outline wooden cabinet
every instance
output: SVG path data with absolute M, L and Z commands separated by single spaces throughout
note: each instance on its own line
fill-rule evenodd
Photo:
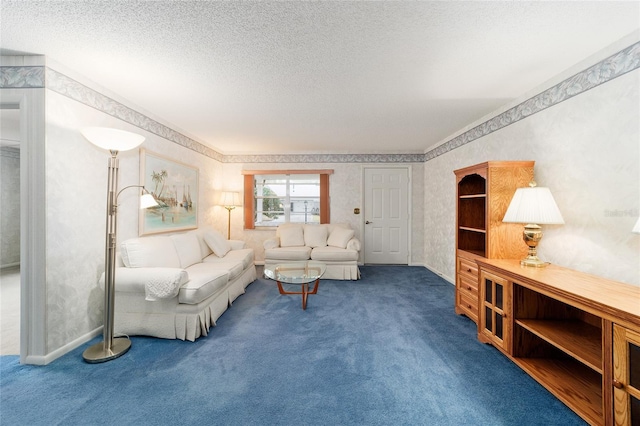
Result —
M 528 248 L 522 240 L 523 225 L 517 224 L 509 224 L 501 222 L 516 189 L 520 187 L 526 187 L 533 178 L 534 161 L 493 161 L 455 170 L 457 185 L 456 246 L 456 285 L 455 308 L 457 314 L 464 314 L 477 323 L 479 314 L 478 293 L 478 272 L 475 262 L 477 258 L 513 259 L 525 257 Z
M 480 280 L 482 283 L 480 291 L 480 321 L 478 322 L 479 340 L 490 343 L 509 354 L 511 351 L 511 319 L 512 315 L 511 298 L 512 283 L 505 279 L 496 275 L 483 271 L 480 275 Z
M 517 260 L 477 260 L 480 277 L 478 289 L 484 303 L 478 327 L 478 339 L 494 345 L 565 404 L 592 425 L 640 425 L 640 287 L 612 281 L 552 265 L 545 268 L 523 268 Z M 497 338 L 495 317 L 504 311 L 502 338 Z M 498 307 L 498 298 L 494 295 L 498 286 L 503 287 L 503 308 Z M 492 318 L 491 330 L 485 325 L 485 313 Z
M 613 335 L 613 353 L 614 375 L 613 383 L 614 391 L 613 399 L 615 419 L 615 425 L 627 426 L 640 425 L 640 332 L 635 332 L 630 329 L 614 324 Z

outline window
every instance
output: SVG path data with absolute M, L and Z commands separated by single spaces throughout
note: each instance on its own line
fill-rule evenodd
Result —
M 260 171 L 243 171 L 245 178 L 245 186 L 244 190 L 245 198 L 245 229 L 254 229 L 258 227 L 275 227 L 284 223 L 329 223 L 329 193 L 328 189 L 329 175 L 334 171 L 330 170 L 262 170 Z

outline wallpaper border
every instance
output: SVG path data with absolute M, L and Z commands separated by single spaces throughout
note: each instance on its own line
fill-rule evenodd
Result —
M 0 66 L 0 88 L 45 88 L 45 71 L 43 66 Z
M 63 74 L 45 66 L 0 66 L 0 88 L 40 88 L 45 87 L 65 96 L 187 148 L 223 163 L 415 163 L 426 162 L 571 98 L 634 70 L 640 68 L 640 42 L 637 42 L 613 55 L 547 89 L 536 95 L 422 154 L 330 154 L 224 155 L 209 147 L 172 129 L 141 113 L 82 84 Z
M 444 154 L 514 123 L 578 95 L 636 69 L 640 67 L 640 41 L 621 51 L 549 88 L 483 123 L 436 147 L 425 153 L 425 162 Z

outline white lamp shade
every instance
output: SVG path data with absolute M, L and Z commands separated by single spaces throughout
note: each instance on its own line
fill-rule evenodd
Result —
M 222 198 L 221 205 L 222 205 L 226 207 L 233 207 L 240 206 L 241 204 L 240 196 L 239 192 L 234 192 L 226 191 L 222 193 Z
M 96 127 L 88 127 L 80 130 L 82 134 L 88 141 L 101 148 L 112 151 L 125 151 L 130 150 L 140 145 L 145 139 L 143 136 L 123 130 L 110 128 Z
M 144 194 L 140 197 L 140 209 L 144 209 L 157 206 L 158 204 L 154 197 L 151 194 L 148 193 Z
M 544 187 L 529 187 L 525 188 L 518 188 L 515 193 L 504 217 L 503 222 L 533 224 L 564 224 L 563 218 L 549 189 Z
M 633 233 L 637 233 L 640 234 L 640 217 L 632 230 Z

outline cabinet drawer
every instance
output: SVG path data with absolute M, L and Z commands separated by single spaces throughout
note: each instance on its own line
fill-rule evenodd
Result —
M 475 262 L 465 259 L 458 257 L 458 270 L 459 274 L 462 274 L 475 281 L 477 281 L 478 277 L 478 270 L 477 265 Z M 477 283 L 476 286 L 477 288 Z
M 459 274 L 458 277 L 458 284 L 459 288 L 473 294 L 477 299 L 478 295 L 478 284 L 477 279 L 470 279 L 467 275 Z
M 467 316 L 477 323 L 478 315 L 477 317 L 478 308 L 477 310 L 478 303 L 478 299 L 468 292 L 463 290 L 459 292 L 459 306 L 464 312 Z

